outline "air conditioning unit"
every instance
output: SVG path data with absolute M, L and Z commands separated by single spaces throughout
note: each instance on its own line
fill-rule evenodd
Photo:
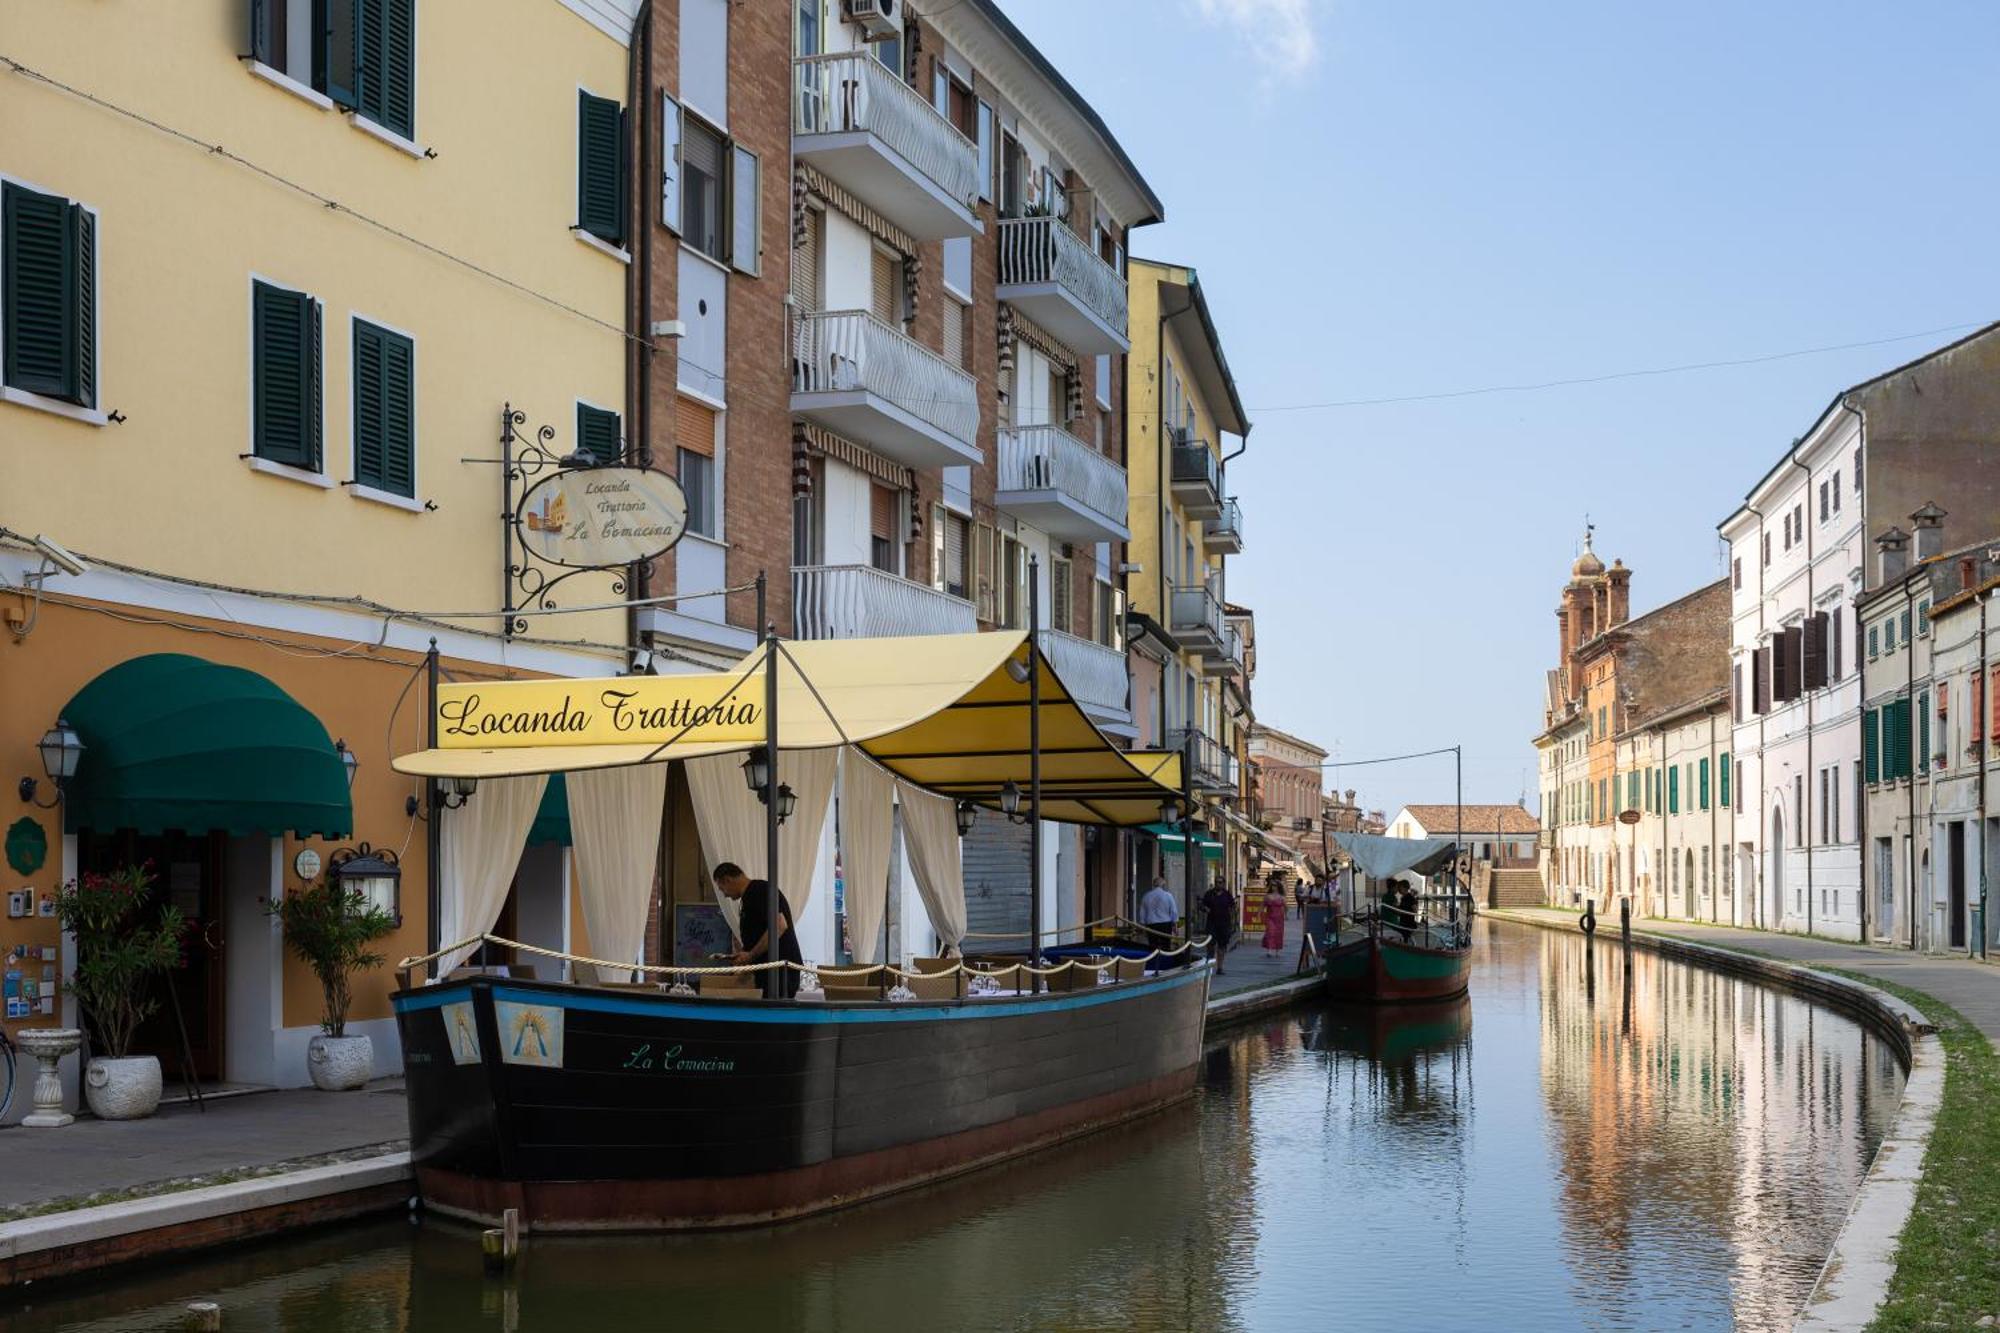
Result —
M 847 17 L 859 26 L 872 38 L 889 38 L 898 35 L 900 27 L 897 11 L 898 0 L 846 0 Z

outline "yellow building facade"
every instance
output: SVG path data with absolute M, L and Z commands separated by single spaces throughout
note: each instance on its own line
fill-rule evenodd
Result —
M 1129 308 L 1132 345 L 1128 361 L 1127 465 L 1130 482 L 1127 602 L 1143 630 L 1132 646 L 1135 721 L 1141 746 L 1187 747 L 1193 792 L 1208 809 L 1202 819 L 1216 847 L 1208 853 L 1209 879 L 1221 875 L 1240 893 L 1246 858 L 1241 817 L 1233 808 L 1244 800 L 1248 725 L 1247 612 L 1229 604 L 1225 561 L 1242 550 L 1242 514 L 1225 481 L 1230 437 L 1246 437 L 1249 426 L 1199 280 L 1192 267 L 1136 258 L 1129 262 Z M 1169 882 L 1179 885 L 1179 848 L 1162 845 L 1160 854 Z
M 390 756 L 422 742 L 425 652 L 435 641 L 449 678 L 614 674 L 626 667 L 627 617 L 619 608 L 546 615 L 508 582 L 503 546 L 502 408 L 554 453 L 619 447 L 627 395 L 626 257 L 604 209 L 603 162 L 619 173 L 632 9 L 620 0 L 353 0 L 354 33 L 314 34 L 310 0 L 230 0 L 115 6 L 59 2 L 12 7 L 0 49 L 18 68 L 0 76 L 0 302 L 0 698 L 0 749 L 36 787 L 6 819 L 24 849 L 7 882 L 34 895 L 28 914 L 0 920 L 12 1028 L 77 1020 L 65 986 L 75 958 L 42 903 L 77 874 L 150 859 L 157 891 L 195 921 L 176 987 L 190 1032 L 192 1075 L 231 1082 L 299 1085 L 320 1005 L 309 972 L 285 952 L 264 905 L 359 842 L 401 853 L 400 930 L 380 947 L 391 957 L 420 953 L 434 930 L 427 871 L 431 794 L 389 771 Z M 530 851 L 509 907 L 517 931 L 576 944 L 559 838 Z M 349 1028 L 374 1036 L 378 1072 L 399 1068 L 383 973 L 361 980 Z M 36 746 L 65 720 L 82 749 L 64 801 Z M 616 602 L 611 578 L 593 573 L 564 585 L 567 607 Z M 207 713 L 172 691 L 215 702 L 255 696 L 276 719 L 259 737 L 244 706 Z M 155 1023 L 140 1042 L 179 1075 L 178 1042 Z M 503 600 L 531 607 L 516 624 L 499 616 Z

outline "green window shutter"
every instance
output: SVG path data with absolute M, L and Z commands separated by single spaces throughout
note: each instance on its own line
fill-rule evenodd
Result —
M 1862 745 L 1864 782 L 1872 784 L 1880 780 L 1880 762 L 1878 732 L 1878 709 L 1864 709 L 1862 715 Z
M 577 407 L 577 448 L 600 465 L 616 464 L 622 459 L 621 421 L 618 413 L 579 403 Z
M 1708 757 L 1702 757 L 1699 762 L 1699 808 L 1704 811 L 1710 808 L 1710 763 Z
M 585 231 L 613 245 L 623 244 L 624 196 L 624 110 L 617 102 L 580 91 L 578 119 L 578 225 Z
M 1719 807 L 1726 810 L 1731 809 L 1732 786 L 1731 755 L 1724 751 L 1719 758 Z
M 406 138 L 414 138 L 414 0 L 353 0 L 354 101 L 358 110 L 376 123 Z
M 1679 787 L 1680 767 L 1676 765 L 1668 769 L 1668 813 L 1676 815 L 1679 811 Z
M 11 387 L 94 408 L 96 400 L 95 218 L 85 207 L 8 182 L 0 192 L 0 292 L 4 292 L 4 313 L 0 313 L 0 341 L 4 341 L 5 357 L 0 376 Z
M 380 490 L 414 499 L 414 349 L 410 339 L 372 325 L 356 322 L 354 344 L 354 440 L 355 482 Z
M 259 458 L 316 471 L 321 467 L 322 399 L 321 306 L 307 295 L 259 283 L 253 287 L 253 452 Z
M 1916 771 L 1920 773 L 1927 772 L 1930 766 L 1931 754 L 1930 738 L 1931 726 L 1930 692 L 1926 690 L 1921 693 L 1917 705 L 1917 718 L 1918 740 L 1915 756 Z

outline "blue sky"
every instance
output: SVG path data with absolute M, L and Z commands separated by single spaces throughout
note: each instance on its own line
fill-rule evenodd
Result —
M 1601 554 L 1632 565 L 1635 614 L 1722 574 L 1715 525 L 1840 388 L 1952 339 L 1953 333 L 1737 367 L 1547 390 L 1310 412 L 1272 408 L 1564 379 L 1853 343 L 2000 319 L 1993 97 L 2000 5 L 1490 3 L 1320 0 L 1002 0 L 1005 9 L 1103 115 L 1167 206 L 1168 222 L 1135 234 L 1134 252 L 1197 266 L 1255 428 L 1229 479 L 1245 508 L 1246 554 L 1231 560 L 1231 593 L 1259 615 L 1258 716 L 1354 759 L 1463 742 L 1467 800 L 1535 799 L 1533 737 L 1555 642 L 1553 610 L 1588 512 Z M 1375 806 L 1451 798 L 1450 757 L 1414 765 L 1350 770 L 1336 779 Z

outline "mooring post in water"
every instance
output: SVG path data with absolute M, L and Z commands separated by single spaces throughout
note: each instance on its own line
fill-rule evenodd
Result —
M 1624 947 L 1629 949 L 1631 945 L 1631 903 L 1629 898 L 1620 898 L 1621 938 Z
M 1586 936 L 1593 936 L 1596 926 L 1593 902 L 1586 900 L 1580 921 L 1581 929 Z
M 222 1328 L 222 1309 L 218 1303 L 202 1301 L 189 1303 L 186 1307 L 183 1327 L 196 1333 L 205 1333 Z
M 502 1227 L 483 1230 L 481 1237 L 483 1266 L 488 1273 L 499 1273 L 511 1270 L 517 1257 L 519 1244 L 519 1224 L 518 1211 L 510 1208 L 502 1211 Z

